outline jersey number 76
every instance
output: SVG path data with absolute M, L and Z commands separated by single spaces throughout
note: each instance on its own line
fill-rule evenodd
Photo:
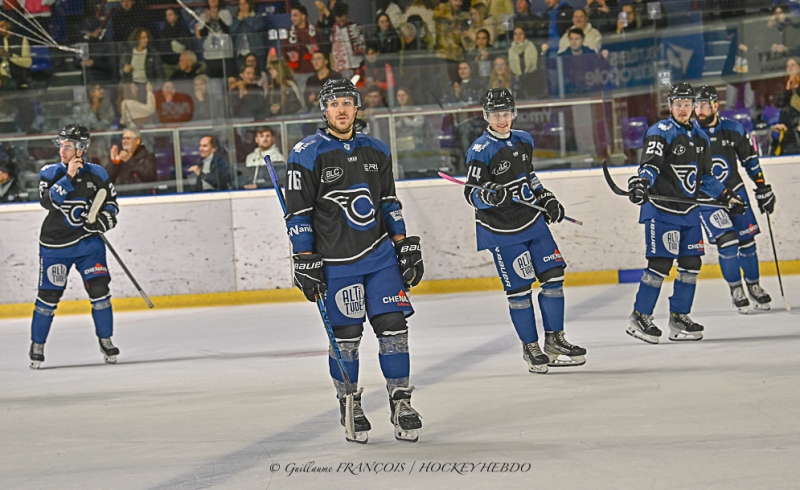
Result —
M 287 190 L 291 191 L 293 190 L 297 191 L 301 190 L 301 176 L 299 170 L 287 170 Z

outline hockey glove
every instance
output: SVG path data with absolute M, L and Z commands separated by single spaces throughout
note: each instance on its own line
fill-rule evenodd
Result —
M 406 287 L 413 287 L 419 284 L 424 274 L 424 268 L 419 237 L 412 236 L 401 239 L 394 244 L 403 281 Z
M 647 179 L 639 176 L 633 176 L 628 181 L 629 200 L 633 203 L 639 205 L 645 204 L 648 200 L 648 193 L 649 183 Z
M 557 223 L 561 222 L 565 216 L 565 212 L 564 208 L 561 204 L 555 197 L 553 193 L 545 189 L 537 196 L 539 205 L 543 207 L 548 211 L 545 214 L 545 219 L 548 224 Z
M 294 266 L 294 280 L 295 284 L 303 293 L 308 300 L 312 302 L 316 302 L 316 296 L 321 295 L 326 292 L 325 275 L 323 265 L 323 260 L 321 254 L 315 253 L 313 254 L 296 254 L 293 256 Z
M 727 206 L 727 210 L 730 215 L 743 215 L 746 209 L 746 204 L 744 200 L 734 192 L 727 188 L 726 188 L 717 199 Z
M 511 202 L 511 194 L 500 184 L 492 182 L 487 182 L 482 185 L 483 189 L 478 192 L 479 198 L 481 201 L 490 206 L 496 207 Z
M 757 202 L 761 213 L 773 214 L 776 199 L 772 190 L 771 185 L 764 184 L 763 182 L 759 182 L 756 189 L 754 191 Z
M 115 227 L 117 223 L 117 220 L 115 215 L 109 211 L 105 210 L 97 214 L 96 221 L 93 223 L 84 222 L 83 228 L 87 231 L 93 233 L 104 233 L 109 231 Z

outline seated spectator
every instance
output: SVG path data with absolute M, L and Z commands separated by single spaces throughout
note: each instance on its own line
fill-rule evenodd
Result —
M 205 75 L 200 75 L 195 78 L 193 83 L 194 89 L 192 95 L 193 104 L 194 106 L 193 121 L 206 121 L 212 119 L 211 104 L 208 88 L 209 78 Z
M 265 34 L 267 30 L 264 20 L 264 16 L 256 15 L 255 0 L 239 0 L 238 4 L 239 10 L 230 27 L 230 33 L 234 40 L 234 47 L 237 66 L 240 70 L 244 65 L 244 61 L 246 56 L 251 53 L 256 55 L 258 59 L 258 66 L 265 66 L 268 48 Z
M 195 23 L 195 37 L 203 40 L 203 57 L 207 66 L 207 73 L 210 78 L 220 78 L 232 73 L 236 73 L 235 64 L 233 60 L 233 42 L 229 34 L 233 20 L 230 11 L 220 4 L 220 0 L 208 0 L 201 17 L 204 21 Z
M 28 193 L 22 187 L 18 179 L 16 164 L 13 161 L 13 153 L 6 150 L 4 146 L 0 146 L 0 203 L 21 202 L 28 200 Z
M 242 70 L 239 79 L 232 82 L 229 87 L 231 94 L 230 98 L 231 104 L 231 110 L 234 117 L 240 117 L 256 119 L 263 119 L 265 115 L 264 104 L 265 93 L 261 87 L 256 84 L 255 71 L 253 67 L 245 66 Z
M 355 72 L 362 65 L 365 46 L 365 40 L 362 28 L 357 24 L 349 19 L 349 8 L 346 3 L 338 2 L 333 7 L 331 12 L 335 19 L 335 23 L 332 28 L 331 35 L 331 55 L 333 62 L 333 69 L 339 72 L 346 78 L 351 78 Z
M 249 190 L 261 188 L 273 187 L 263 158 L 268 155 L 278 174 L 279 180 L 285 175 L 286 160 L 275 144 L 274 131 L 268 127 L 261 127 L 256 130 L 255 135 L 255 140 L 257 147 L 253 152 L 247 155 L 245 163 L 246 165 L 243 188 Z
M 603 88 L 603 85 L 591 84 L 586 80 L 586 73 L 594 71 L 598 68 L 601 72 L 607 69 L 607 63 L 603 57 L 593 50 L 583 45 L 583 31 L 578 28 L 573 28 L 568 32 L 569 40 L 569 47 L 566 51 L 559 53 L 558 57 L 564 57 L 563 65 L 564 91 L 568 94 L 584 93 Z
M 382 13 L 376 18 L 376 28 L 368 43 L 376 47 L 378 51 L 383 54 L 387 54 L 398 53 L 401 48 L 400 37 L 397 31 L 393 25 L 388 14 Z
M 20 38 L 15 35 L 13 39 L 11 26 L 8 20 L 2 19 L 0 22 L 0 36 L 2 36 L 2 44 L 0 44 L 0 59 L 3 63 L 0 66 L 0 90 L 28 90 L 30 81 L 30 68 L 32 65 L 32 60 L 30 46 L 27 38 L 23 37 Z
M 120 103 L 119 107 L 121 119 L 121 124 L 126 127 L 134 127 L 151 122 L 156 109 L 155 97 L 152 88 L 152 84 L 148 82 L 145 86 L 146 96 L 146 103 L 139 102 L 139 97 L 138 93 L 140 89 L 135 83 L 121 83 L 119 89 Z
M 222 155 L 218 153 L 218 143 L 216 137 L 209 135 L 205 135 L 200 139 L 199 152 L 201 159 L 200 164 L 189 167 L 188 172 L 197 176 L 197 180 L 193 191 L 198 192 L 220 190 L 229 190 L 231 183 L 231 177 L 230 166 L 228 162 Z
M 579 28 L 571 28 L 568 32 L 568 49 L 558 53 L 559 56 L 579 56 L 585 54 L 597 55 L 598 52 L 584 45 L 585 40 L 583 31 Z
M 619 4 L 617 0 L 588 0 L 586 10 L 588 21 L 601 33 L 614 33 L 616 30 L 617 20 L 617 16 Z
M 385 15 L 388 17 L 390 26 L 399 26 L 403 24 L 403 11 L 395 0 L 378 0 L 377 5 L 377 9 L 376 11 L 378 15 Z
M 258 58 L 252 53 L 245 57 L 245 66 L 253 68 L 255 84 L 262 88 L 265 95 L 268 89 L 268 78 L 266 73 L 258 67 Z M 235 87 L 234 85 L 240 80 L 234 77 L 228 77 L 229 90 L 233 90 Z
M 525 33 L 522 27 L 515 27 L 513 33 L 513 41 L 510 46 L 508 53 L 508 61 L 512 74 L 518 78 L 526 74 L 534 72 L 537 68 L 538 64 L 538 53 L 534 44 L 525 37 Z
M 514 94 L 516 90 L 515 84 L 512 80 L 511 72 L 509 68 L 509 64 L 505 57 L 501 56 L 497 56 L 493 62 L 489 82 L 489 89 L 494 88 L 505 88 L 509 90 Z
M 557 46 L 560 39 L 566 32 L 572 24 L 572 14 L 573 8 L 570 4 L 563 0 L 545 0 L 546 8 L 544 16 L 547 21 L 547 46 Z M 557 55 L 553 51 L 552 56 Z
M 110 17 L 110 30 L 113 34 L 110 39 L 121 44 L 129 40 L 134 30 L 139 29 L 150 30 L 150 22 L 146 13 L 141 5 L 137 4 L 135 0 L 119 0 L 119 7 L 111 12 Z
M 436 34 L 436 23 L 434 20 L 434 10 L 439 4 L 439 0 L 413 0 L 404 13 L 403 20 L 400 25 L 402 26 L 411 23 L 415 28 L 415 36 L 421 39 L 427 46 L 422 48 L 433 47 L 435 32 Z
M 313 75 L 316 69 L 313 65 L 312 60 L 313 55 L 320 50 L 320 41 L 323 35 L 316 27 L 308 23 L 308 12 L 305 6 L 296 2 L 291 7 L 290 15 L 292 26 L 289 30 L 287 39 L 283 41 L 282 48 L 286 62 L 295 75 L 297 83 L 301 90 L 305 89 L 307 79 Z
M 182 82 L 194 80 L 197 76 L 206 73 L 206 67 L 204 63 L 198 62 L 197 57 L 193 51 L 184 51 L 179 57 L 177 69 L 172 74 L 169 79 L 171 82 Z
M 619 17 L 618 16 L 616 31 L 619 34 L 635 31 L 641 29 L 643 26 L 642 20 L 636 15 L 632 5 L 627 4 L 622 7 Z
M 372 85 L 367 88 L 364 99 L 365 104 L 364 109 L 365 112 L 378 109 L 383 109 L 387 107 L 387 105 L 384 100 L 382 90 L 376 85 Z
M 459 65 L 459 72 L 460 81 L 454 82 L 450 90 L 444 97 L 444 102 L 451 104 L 460 103 L 470 105 L 482 103 L 483 98 L 486 93 L 486 88 L 482 81 L 478 78 L 472 77 L 472 72 L 470 64 L 462 61 Z
M 193 119 L 194 105 L 191 95 L 184 93 L 177 93 L 173 82 L 169 81 L 163 83 L 162 89 L 155 94 L 156 102 L 156 112 L 161 123 L 166 124 L 173 124 L 177 123 L 188 122 Z
M 544 22 L 541 17 L 531 11 L 529 0 L 516 0 L 515 6 L 516 10 L 513 21 L 513 25 L 522 27 L 525 32 L 527 38 L 532 39 L 536 39 L 543 36 L 539 33 L 542 31 L 546 31 L 546 25 L 543 25 Z
M 400 30 L 401 48 L 401 52 L 412 51 L 418 51 L 426 49 L 426 44 L 422 38 L 418 35 L 418 31 L 413 23 L 409 22 L 401 26 Z
M 489 42 L 494 43 L 497 37 L 497 23 L 495 18 L 488 15 L 488 7 L 482 3 L 478 3 L 471 8 L 469 12 L 470 18 L 470 22 L 469 27 L 462 32 L 462 40 L 463 46 L 466 51 L 474 51 L 476 44 L 476 36 L 479 31 L 486 31 L 489 35 Z
M 120 75 L 123 82 L 131 82 L 141 85 L 148 83 L 158 82 L 164 80 L 164 70 L 161 58 L 158 52 L 150 43 L 152 36 L 149 31 L 137 27 L 130 36 L 131 49 L 121 54 L 120 59 L 121 71 Z
M 384 91 L 388 90 L 386 67 L 386 62 L 380 59 L 380 54 L 378 46 L 369 42 L 366 49 L 366 58 L 363 73 L 364 71 L 365 82 L 367 86 L 372 85 L 377 85 Z
M 491 54 L 492 46 L 490 42 L 490 35 L 488 31 L 481 29 L 476 34 L 476 42 L 474 50 L 471 56 L 473 56 L 473 61 L 478 71 L 477 75 L 484 80 L 484 82 L 488 81 L 492 68 Z
M 312 90 L 318 93 L 321 89 L 325 82 L 331 79 L 341 79 L 342 75 L 335 71 L 329 70 L 329 59 L 323 52 L 317 52 L 312 55 L 311 61 L 314 68 L 315 72 L 306 82 L 306 86 L 307 90 Z
M 168 8 L 164 10 L 165 19 L 165 23 L 163 28 L 156 34 L 159 41 L 157 48 L 161 54 L 162 60 L 165 65 L 170 65 L 174 69 L 179 62 L 179 58 L 181 54 L 192 48 L 189 44 L 191 40 L 191 34 L 177 12 L 175 8 Z
M 268 69 L 269 73 L 269 81 L 267 99 L 268 114 L 274 115 L 285 115 L 296 114 L 302 110 L 303 105 L 299 89 L 293 80 L 293 75 L 283 60 L 277 60 L 269 63 Z
M 80 114 L 81 125 L 85 126 L 91 130 L 106 130 L 110 128 L 115 118 L 115 111 L 112 102 L 106 97 L 104 88 L 100 84 L 95 84 L 87 87 L 87 102 L 81 105 Z
M 772 45 L 771 51 L 775 52 L 796 54 L 800 52 L 800 22 L 787 4 L 782 2 L 777 4 L 772 7 L 773 15 L 768 19 L 767 26 L 770 29 L 774 29 L 781 33 L 782 41 Z
M 425 129 L 425 117 L 421 115 L 415 115 L 412 114 L 395 117 L 396 147 L 398 152 L 410 151 L 416 149 L 424 143 L 425 139 L 424 131 Z M 399 87 L 396 93 L 398 111 L 409 111 L 416 108 L 412 98 L 411 91 L 404 87 Z
M 141 188 L 127 191 L 118 187 L 120 186 L 157 181 L 157 162 L 155 156 L 142 143 L 141 133 L 137 129 L 129 128 L 123 132 L 121 140 L 121 150 L 116 144 L 111 147 L 110 154 L 111 164 L 107 169 L 111 182 L 117 187 L 119 195 L 132 194 L 142 194 Z
M 588 17 L 586 13 L 583 9 L 575 9 L 573 12 L 573 25 L 570 30 L 577 28 L 583 32 L 584 36 L 583 45 L 593 50 L 600 54 L 602 47 L 602 34 L 588 22 Z M 570 47 L 569 31 L 559 40 L 558 52 L 559 54 L 565 51 Z

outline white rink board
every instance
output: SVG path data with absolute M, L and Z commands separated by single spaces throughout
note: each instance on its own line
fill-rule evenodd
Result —
M 256 290 L 292 287 L 289 243 L 274 190 L 131 198 L 120 198 L 119 226 L 107 236 L 147 292 L 151 296 Z M 643 228 L 637 224 L 638 208 L 608 189 L 600 169 L 540 172 L 540 179 L 564 204 L 568 215 L 584 222 L 582 227 L 566 222 L 551 227 L 560 249 L 569 264 L 568 273 L 639 268 L 645 266 Z M 427 279 L 491 277 L 496 274 L 489 252 L 475 252 L 474 212 L 462 197 L 463 188 L 440 179 L 398 182 L 398 195 L 402 200 L 409 233 L 421 235 Z M 35 296 L 38 267 L 38 231 L 46 212 L 36 204 L 0 205 L 0 266 L 4 280 L 0 282 L 0 303 L 29 303 Z M 800 260 L 800 213 L 795 203 L 800 202 L 800 166 L 789 158 L 762 159 L 765 173 L 778 198 L 773 221 L 781 260 Z M 112 291 L 116 297 L 133 297 L 138 295 L 111 256 Z M 81 299 L 85 297 L 78 275 L 73 271 L 65 299 Z M 767 232 L 757 236 L 760 261 L 773 260 Z M 624 187 L 635 167 L 612 169 L 619 185 Z M 716 251 L 708 247 L 705 263 L 716 263 Z M 765 219 L 758 213 L 760 223 L 766 232 Z M 753 185 L 745 176 L 748 189 Z

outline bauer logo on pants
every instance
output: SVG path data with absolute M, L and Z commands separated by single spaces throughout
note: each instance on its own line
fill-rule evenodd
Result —
M 522 278 L 527 280 L 535 278 L 535 272 L 532 261 L 529 251 L 526 251 L 514 259 L 513 267 L 518 276 Z
M 48 267 L 47 271 L 47 275 L 48 279 L 53 285 L 58 286 L 65 286 L 67 282 L 67 278 L 68 270 L 67 266 L 63 264 L 55 264 Z
M 710 217 L 711 222 L 715 227 L 720 229 L 729 228 L 733 226 L 732 222 L 727 212 L 721 209 L 713 213 Z
M 361 318 L 365 315 L 364 288 L 362 284 L 354 284 L 345 287 L 336 292 L 335 299 L 337 306 L 342 314 L 347 317 L 356 319 Z
M 662 241 L 665 248 L 670 254 L 678 255 L 679 251 L 680 241 L 680 231 L 670 231 L 662 234 Z

